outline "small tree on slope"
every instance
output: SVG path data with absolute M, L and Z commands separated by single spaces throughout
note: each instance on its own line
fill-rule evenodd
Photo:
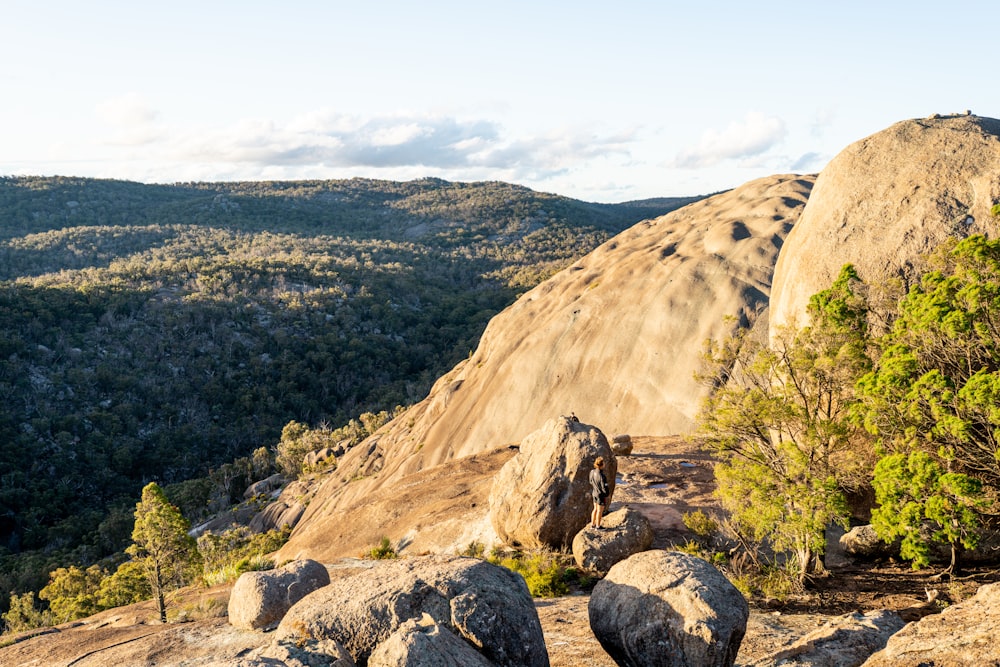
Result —
M 171 505 L 160 487 L 155 483 L 150 483 L 142 490 L 142 500 L 136 505 L 135 522 L 132 536 L 133 544 L 126 550 L 143 569 L 155 599 L 161 623 L 166 621 L 165 592 L 184 585 L 193 566 L 199 562 L 195 539 L 187 535 L 190 525 L 177 508 Z

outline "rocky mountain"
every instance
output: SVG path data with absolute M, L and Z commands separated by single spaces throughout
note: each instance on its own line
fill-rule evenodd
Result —
M 808 296 L 828 286 L 844 262 L 852 262 L 866 281 L 908 280 L 925 252 L 942 240 L 998 231 L 995 211 L 1000 201 L 1000 121 L 972 116 L 933 117 L 902 122 L 846 148 L 818 177 L 783 175 L 758 180 L 627 229 L 528 292 L 490 321 L 475 351 L 439 379 L 425 399 L 347 452 L 309 494 L 308 505 L 278 561 L 311 557 L 325 563 L 356 553 L 377 534 L 389 535 L 403 554 L 453 553 L 471 539 L 489 542 L 488 497 L 499 470 L 513 460 L 519 443 L 549 420 L 568 413 L 608 434 L 633 434 L 637 449 L 621 468 L 630 479 L 669 479 L 669 497 L 651 484 L 623 484 L 615 502 L 633 505 L 650 517 L 656 549 L 684 529 L 678 513 L 710 501 L 712 461 L 691 442 L 665 447 L 650 436 L 690 433 L 705 388 L 694 378 L 703 342 L 742 327 L 766 328 L 802 321 Z M 859 664 L 884 645 L 884 652 L 868 664 L 915 664 L 938 658 L 950 664 L 993 664 L 997 653 L 987 639 L 996 622 L 996 587 L 983 587 L 980 595 L 946 615 L 919 604 L 924 619 L 885 643 L 903 622 L 885 596 L 875 598 L 893 622 L 871 628 L 879 613 L 805 622 L 796 634 L 769 624 L 789 621 L 790 614 L 751 616 L 746 642 L 722 664 Z M 564 638 L 573 624 L 595 624 L 561 612 L 549 625 L 539 612 L 553 665 L 608 664 L 606 652 L 593 648 L 585 661 L 570 655 Z M 293 620 L 304 627 L 380 584 L 378 576 L 349 582 L 318 609 Z M 213 664 L 207 656 L 200 663 L 184 663 L 194 651 L 179 645 L 189 640 L 171 639 L 172 651 L 129 644 L 129 650 L 162 657 L 165 664 Z M 45 637 L 34 646 L 15 646 L 6 653 L 24 662 L 47 654 Z M 219 622 L 203 625 L 208 641 L 231 642 L 232 633 Z M 90 655 L 115 650 L 126 641 L 104 637 Z M 423 583 L 387 587 L 390 597 L 403 591 L 429 592 Z M 936 650 L 956 643 L 954 637 L 973 638 L 945 655 Z M 419 568 L 422 558 L 403 559 L 400 570 Z M 62 642 L 59 655 L 76 656 L 81 651 Z M 304 502 L 298 485 L 284 502 Z M 296 631 L 297 642 L 322 633 Z
M 703 343 L 767 317 L 772 325 L 802 319 L 808 297 L 829 285 L 844 262 L 854 262 L 865 280 L 903 274 L 938 241 L 979 231 L 996 232 L 997 223 L 990 210 L 1000 199 L 1000 121 L 970 115 L 906 120 L 846 148 L 819 176 L 775 176 L 755 181 L 630 228 L 526 294 L 490 322 L 475 352 L 438 380 L 427 397 L 342 459 L 338 472 L 323 483 L 282 553 L 292 556 L 335 547 L 323 541 L 324 524 L 348 519 L 344 513 L 371 494 L 388 494 L 404 475 L 517 442 L 552 417 L 573 412 L 606 432 L 656 435 L 688 433 L 706 388 L 694 379 Z
M 915 261 L 948 237 L 964 237 L 974 233 L 997 234 L 998 220 L 990 210 L 1000 199 L 1000 120 L 966 115 L 905 120 L 845 148 L 822 170 L 799 222 L 790 234 L 775 268 L 770 315 L 771 327 L 802 319 L 809 296 L 831 285 L 844 263 L 853 263 L 863 281 L 875 284 L 897 277 L 904 283 L 914 277 Z
M 437 381 L 427 397 L 339 462 L 337 473 L 322 485 L 286 550 L 289 554 L 323 542 L 324 525 L 333 515 L 342 523 L 353 506 L 389 490 L 406 474 L 517 442 L 555 416 L 575 412 L 584 422 L 596 425 L 606 433 L 669 434 L 689 432 L 706 388 L 695 379 L 703 343 L 754 323 L 767 308 L 773 267 L 784 239 L 806 204 L 814 178 L 805 176 L 776 176 L 755 181 L 630 228 L 528 293 L 491 321 L 474 353 Z

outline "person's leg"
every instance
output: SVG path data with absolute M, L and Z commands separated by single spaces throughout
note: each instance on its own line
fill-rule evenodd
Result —
M 600 510 L 601 506 L 600 502 L 595 502 L 593 510 L 591 516 L 590 527 L 595 528 L 599 526 L 600 516 Z

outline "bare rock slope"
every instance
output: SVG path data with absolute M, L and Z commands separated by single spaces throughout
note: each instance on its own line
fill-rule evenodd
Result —
M 848 146 L 821 171 L 796 228 L 789 234 L 775 267 L 770 313 L 771 331 L 784 324 L 803 324 L 808 300 L 813 294 L 830 286 L 844 263 L 853 263 L 864 281 L 875 283 L 894 277 L 912 279 L 914 261 L 946 239 L 977 233 L 997 234 L 998 225 L 990 210 L 1000 199 L 1000 120 L 969 115 L 906 120 Z
M 803 209 L 813 182 L 813 177 L 775 176 L 758 180 L 630 228 L 525 295 L 491 321 L 473 355 L 440 379 L 426 398 L 339 461 L 337 473 L 318 491 L 283 555 L 294 558 L 303 545 L 320 539 L 309 531 L 323 529 L 317 518 L 353 504 L 409 473 L 520 441 L 553 417 L 573 413 L 607 433 L 669 434 L 690 432 L 704 389 L 694 378 L 704 340 L 729 335 L 738 323 L 751 324 L 767 306 L 773 269 L 782 242 Z

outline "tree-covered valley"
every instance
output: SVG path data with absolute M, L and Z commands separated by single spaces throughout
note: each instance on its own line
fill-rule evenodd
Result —
M 262 447 L 274 448 L 288 422 L 337 427 L 367 412 L 388 410 L 420 400 L 437 377 L 470 353 L 490 318 L 527 290 L 625 228 L 688 203 L 693 199 L 663 199 L 612 205 L 587 203 L 503 183 L 453 183 L 430 179 L 402 183 L 372 180 L 154 185 L 91 179 L 14 177 L 0 179 L 0 580 L 4 592 L 39 589 L 48 570 L 72 563 L 87 564 L 122 549 L 129 542 L 133 509 L 143 486 L 152 480 L 167 486 L 206 476 Z

